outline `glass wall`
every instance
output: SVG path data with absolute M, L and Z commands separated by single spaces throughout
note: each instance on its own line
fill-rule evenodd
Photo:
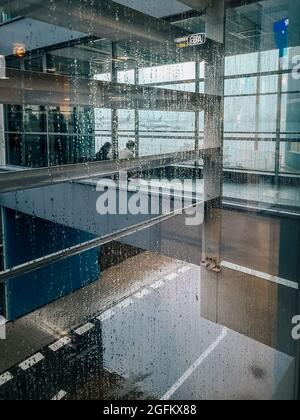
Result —
M 294 400 L 299 398 L 300 173 L 300 134 L 298 106 L 300 91 L 300 8 L 298 2 L 287 0 L 242 1 L 218 0 L 214 2 L 167 0 L 160 6 L 156 0 L 50 1 L 29 0 L 25 3 L 0 0 L 0 353 L 0 400 L 200 400 Z
M 3 1 L 0 8 L 0 23 L 6 23 L 13 18 L 16 17 L 16 16 L 12 14 L 11 5 L 10 6 L 11 1 L 9 0 L 5 1 Z
M 83 107 L 73 108 L 67 104 L 59 107 L 9 106 L 6 111 L 6 120 L 7 161 L 8 165 L 37 167 L 75 163 L 95 160 L 98 152 L 105 144 L 111 141 L 112 131 L 112 109 L 104 108 Z M 174 151 L 174 140 L 178 151 L 194 150 L 196 140 L 203 139 L 204 123 L 204 113 L 186 112 L 127 110 L 118 110 L 118 130 L 119 150 L 125 149 L 128 141 L 137 141 L 136 153 L 141 156 L 162 154 Z M 125 70 L 133 65 L 121 62 L 118 66 L 124 70 L 117 70 L 117 82 L 125 84 L 134 84 L 174 91 L 193 92 L 203 93 L 204 87 L 204 63 L 190 62 L 147 67 L 139 69 Z M 60 50 L 50 51 L 46 56 L 48 73 L 76 75 L 82 77 L 92 77 L 96 80 L 110 82 L 112 77 L 111 73 L 98 73 L 99 69 L 110 68 L 106 58 L 104 64 L 99 59 L 94 58 L 92 64 L 86 52 L 85 60 L 78 64 L 78 51 L 88 50 L 96 42 L 86 41 L 81 46 L 67 47 Z M 106 44 L 97 44 L 98 54 L 100 58 L 105 53 L 109 58 L 111 53 Z M 32 155 L 33 141 L 36 145 L 37 157 Z M 33 72 L 32 61 L 25 61 Z M 198 69 L 198 77 L 196 81 L 196 65 Z M 197 124 L 199 133 L 195 133 Z
M 295 48 L 291 47 L 286 50 L 284 58 L 280 58 L 277 49 L 251 53 L 226 56 L 225 68 L 224 167 L 229 170 L 256 171 L 277 174 L 292 174 L 298 171 L 297 121 L 290 121 L 293 112 L 288 109 L 290 103 L 297 101 L 297 87 L 293 78 L 293 61 L 297 55 Z M 101 147 L 109 141 L 111 135 L 112 115 L 109 109 L 84 108 L 83 110 L 66 106 L 60 107 L 32 107 L 24 109 L 20 106 L 8 108 L 6 132 L 7 142 L 7 163 L 13 165 L 35 167 L 79 162 L 85 160 L 93 160 Z M 152 112 L 136 111 L 119 111 L 118 135 L 121 149 L 126 146 L 127 141 L 135 141 L 138 129 L 139 153 L 143 155 L 164 153 L 173 148 L 167 138 L 171 136 L 178 145 L 178 150 L 193 150 L 197 141 L 203 137 L 204 126 L 203 113 L 200 113 L 199 134 L 195 133 L 195 113 Z M 126 58 L 125 63 L 119 61 L 117 66 L 126 69 L 117 71 L 117 83 L 133 84 L 187 92 L 204 92 L 204 62 L 189 62 L 146 67 L 138 70 L 129 68 L 133 65 Z M 46 71 L 94 78 L 101 81 L 111 81 L 111 73 L 97 73 L 110 66 L 109 59 L 111 52 L 108 43 L 96 43 L 95 56 L 91 59 L 84 51 L 95 46 L 95 41 L 86 41 L 80 45 L 47 52 L 45 59 L 47 60 Z M 21 65 L 32 71 L 42 71 L 36 64 L 36 58 L 24 60 Z M 33 143 L 38 148 L 37 157 L 32 156 Z M 80 114 L 85 114 L 84 121 L 80 121 Z M 99 59 L 104 53 L 106 58 Z M 43 57 L 37 57 L 41 63 Z
M 294 48 L 290 48 L 285 51 L 285 56 L 280 58 L 277 50 L 228 57 L 227 62 L 225 89 L 225 111 L 225 145 L 228 156 L 225 160 L 225 167 L 245 169 L 256 171 L 275 172 L 279 169 L 283 173 L 292 173 L 296 171 L 288 156 L 290 148 L 296 147 L 299 134 L 296 127 L 288 131 L 289 122 L 287 117 L 290 99 L 298 97 L 288 80 L 292 79 L 293 69 L 290 62 L 294 56 Z M 276 154 L 276 140 L 279 141 L 280 135 L 281 153 Z M 236 157 L 234 150 L 240 150 Z M 249 152 L 253 157 L 249 161 Z M 232 141 L 239 142 L 233 145 Z M 287 140 L 293 140 L 292 144 Z M 233 161 L 228 160 L 229 156 Z

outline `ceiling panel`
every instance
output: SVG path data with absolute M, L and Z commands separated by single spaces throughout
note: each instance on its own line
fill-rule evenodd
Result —
M 157 0 L 114 0 L 114 2 L 121 4 L 141 12 L 153 17 L 159 18 L 178 14 L 183 13 L 192 9 L 187 6 L 176 0 L 165 0 L 161 2 Z

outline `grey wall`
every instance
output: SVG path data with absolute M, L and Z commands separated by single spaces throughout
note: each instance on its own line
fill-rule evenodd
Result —
M 105 235 L 147 220 L 152 217 L 148 215 L 142 215 L 134 216 L 129 214 L 125 215 L 98 215 L 96 208 L 96 202 L 101 193 L 96 191 L 96 185 L 90 185 L 86 183 L 67 183 L 51 187 L 24 191 L 19 192 L 15 194 L 5 194 L 0 197 L 1 206 L 11 209 L 68 227 L 78 229 L 84 232 L 101 236 Z M 137 234 L 132 235 L 123 240 L 123 242 L 146 250 L 157 250 L 157 244 L 159 240 L 159 225 L 156 227 L 144 230 Z
M 7 56 L 12 54 L 14 45 L 17 42 L 25 45 L 26 50 L 31 50 L 46 47 L 86 36 L 84 33 L 73 31 L 57 26 L 27 18 L 8 23 L 0 27 L 0 54 Z

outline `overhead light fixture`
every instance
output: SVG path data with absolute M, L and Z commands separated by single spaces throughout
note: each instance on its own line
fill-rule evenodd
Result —
M 109 99 L 111 99 L 111 101 L 121 101 L 123 98 L 120 96 L 113 96 Z
M 130 60 L 130 58 L 125 56 L 119 56 L 112 58 L 112 61 L 121 62 L 125 62 Z
M 13 53 L 16 57 L 21 58 L 25 57 L 26 55 L 26 48 L 24 44 L 14 44 Z

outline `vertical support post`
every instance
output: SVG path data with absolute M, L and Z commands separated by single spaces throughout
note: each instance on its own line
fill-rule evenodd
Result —
M 4 115 L 4 108 L 3 104 L 0 104 L 0 165 L 6 165 L 6 147 L 5 136 Z M 6 62 L 5 57 L 1 55 L 0 58 L 0 79 L 6 78 Z
M 201 315 L 215 322 L 218 322 L 218 285 L 221 262 L 222 226 L 223 163 L 223 135 L 224 129 L 223 125 L 224 113 L 224 83 L 225 55 L 224 41 L 225 19 L 225 4 L 224 0 L 218 0 L 216 3 L 217 11 L 223 10 L 223 21 L 218 20 L 219 24 L 214 29 L 214 35 L 219 40 L 223 40 L 223 43 L 217 42 L 210 50 L 205 61 L 205 93 L 211 95 L 207 100 L 205 107 L 204 149 L 214 150 L 204 153 L 203 171 L 204 187 L 205 215 L 203 229 L 202 252 L 201 289 Z
M 223 188 L 222 184 L 223 172 L 223 128 L 224 88 L 224 50 L 222 45 L 212 48 L 211 55 L 206 63 L 205 88 L 206 93 L 211 95 L 205 106 L 204 148 L 214 150 L 204 154 L 204 164 L 203 168 L 204 184 L 204 197 L 207 211 L 205 227 L 203 254 L 204 260 L 207 258 L 212 258 L 218 266 L 221 262 L 220 247 L 221 249 L 221 225 L 219 217 L 215 218 L 211 216 L 218 214 L 222 204 L 222 198 Z
M 118 128 L 119 123 L 118 120 L 118 109 L 113 108 L 112 111 L 112 149 L 113 159 L 118 159 L 119 153 L 119 149 Z M 117 50 L 117 44 L 116 42 L 112 42 L 112 83 L 114 84 L 118 83 L 118 78 L 117 59 L 118 55 Z
M 205 20 L 205 28 L 207 37 L 223 45 L 224 41 L 225 27 L 224 25 L 225 21 L 225 0 L 214 0 L 209 2 L 210 4 L 206 11 Z
M 27 166 L 27 158 L 26 153 L 27 143 L 25 133 L 24 131 L 25 127 L 24 127 L 26 107 L 23 103 L 21 109 L 21 119 L 22 117 L 21 124 L 21 159 L 20 166 L 25 167 Z M 21 71 L 25 71 L 25 58 L 21 58 L 20 61 L 21 67 Z
M 277 104 L 276 127 L 276 137 L 275 160 L 275 184 L 277 185 L 279 184 L 280 166 L 280 157 L 281 135 L 281 128 L 282 106 L 282 94 L 283 72 L 283 60 L 280 56 L 279 59 L 279 68 L 278 83 Z
M 5 211 L 1 206 L 0 209 L 0 215 L 1 233 L 2 257 L 3 260 L 1 265 L 3 270 L 7 270 L 6 249 L 6 235 L 5 233 L 6 229 L 4 211 Z M 3 283 L 5 284 L 0 284 L 0 315 L 7 317 L 7 283 Z
M 45 112 L 46 132 L 46 159 L 47 165 L 49 168 L 52 164 L 51 159 L 51 149 L 49 131 L 49 107 L 47 104 L 44 108 Z M 42 63 L 43 73 L 47 73 L 47 54 L 44 50 L 42 58 Z
M 258 152 L 259 150 L 259 140 L 260 118 L 261 112 L 260 114 L 261 108 L 260 110 L 261 104 L 261 95 L 262 79 L 261 75 L 262 67 L 262 55 L 261 50 L 262 36 L 262 32 L 260 35 L 258 55 L 257 64 L 257 78 L 256 95 L 256 99 L 255 122 L 255 151 Z M 257 4 L 257 8 L 259 9 L 260 16 L 259 14 L 259 26 L 262 27 L 263 15 L 263 8 L 261 4 Z
M 197 111 L 195 111 L 195 150 L 197 156 L 199 151 L 200 131 L 200 113 L 197 109 Z M 195 75 L 195 91 L 198 95 L 200 92 L 200 64 L 199 59 L 196 60 Z M 195 167 L 198 168 L 199 164 L 198 158 L 195 163 Z
M 137 159 L 140 155 L 140 144 L 139 125 L 139 109 L 137 108 L 135 108 L 135 156 Z M 140 69 L 136 68 L 134 70 L 134 82 L 137 87 L 139 84 L 139 70 Z
M 0 164 L 1 166 L 5 166 L 6 164 L 6 149 L 5 138 L 4 119 L 4 107 L 1 103 L 0 105 Z
M 261 113 L 260 115 L 261 91 L 261 69 L 262 61 L 261 57 L 262 55 L 260 51 L 258 53 L 258 67 L 257 72 L 258 74 L 257 79 L 256 96 L 256 100 L 255 121 L 255 151 L 259 151 L 259 139 L 260 117 Z

